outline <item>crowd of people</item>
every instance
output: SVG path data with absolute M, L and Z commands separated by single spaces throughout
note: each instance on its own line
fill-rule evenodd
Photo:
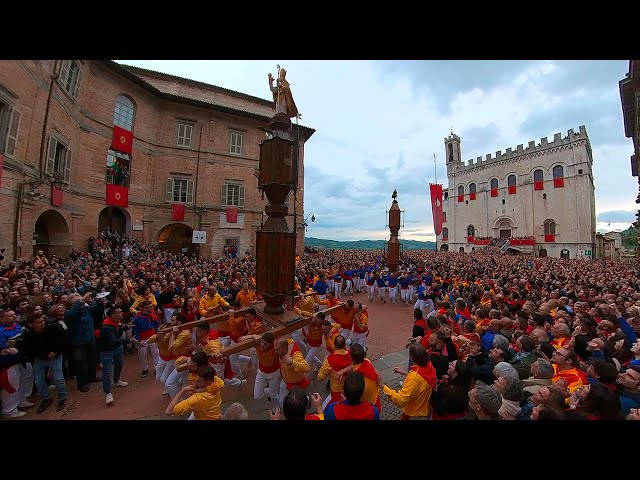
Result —
M 67 259 L 38 253 L 28 261 L 10 262 L 0 271 L 0 383 L 3 418 L 19 418 L 39 400 L 36 414 L 51 408 L 55 391 L 56 411 L 64 411 L 70 380 L 80 392 L 88 392 L 92 382 L 101 382 L 107 406 L 115 403 L 114 389 L 129 386 L 121 376 L 124 362 L 137 362 L 140 377 L 155 381 L 168 397 L 166 414 L 199 419 L 247 419 L 249 415 L 240 402 L 221 413 L 224 389 L 238 387 L 247 382 L 247 367 L 257 365 L 253 397 L 269 401 L 273 419 L 380 419 L 383 396 L 402 410 L 404 419 L 640 419 L 640 266 L 604 261 L 504 256 L 491 247 L 470 253 L 406 251 L 396 272 L 388 271 L 384 252 L 323 250 L 296 258 L 295 288 L 301 293 L 289 308 L 310 321 L 307 326 L 285 337 L 276 337 L 252 307 L 262 300 L 255 288 L 255 259 L 250 252 L 205 259 L 167 252 L 106 230 L 91 240 L 85 252 L 72 251 Z M 368 303 L 400 303 L 413 306 L 413 328 L 408 343 L 410 365 L 394 369 L 403 379 L 400 390 L 388 387 L 367 357 L 369 310 L 352 296 L 367 292 Z M 313 375 L 319 381 L 329 380 L 327 398 L 307 392 Z M 256 346 L 226 356 L 225 350 L 247 341 Z

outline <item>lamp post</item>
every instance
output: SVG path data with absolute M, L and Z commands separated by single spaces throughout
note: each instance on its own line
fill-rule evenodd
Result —
M 308 228 L 307 218 L 308 220 L 310 215 L 311 218 L 310 219 L 312 223 L 316 221 L 315 220 L 316 218 L 314 213 L 311 213 L 305 217 L 303 221 L 303 225 L 305 229 L 305 232 L 307 232 Z

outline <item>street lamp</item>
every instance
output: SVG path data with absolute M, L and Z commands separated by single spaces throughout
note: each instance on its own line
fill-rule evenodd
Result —
M 315 215 L 313 212 L 305 217 L 303 221 L 303 225 L 305 228 L 305 232 L 307 231 L 308 227 L 307 218 L 308 220 L 310 215 L 311 217 L 310 219 L 312 223 L 315 222 Z

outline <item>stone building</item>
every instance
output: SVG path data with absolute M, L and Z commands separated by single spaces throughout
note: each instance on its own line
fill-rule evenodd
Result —
M 107 61 L 46 60 L 0 61 L 0 168 L 0 248 L 6 248 L 6 258 L 29 258 L 36 249 L 64 255 L 72 249 L 86 250 L 88 238 L 108 227 L 149 243 L 158 244 L 174 252 L 198 252 L 201 256 L 220 255 L 225 245 L 234 244 L 240 253 L 255 246 L 255 230 L 260 226 L 265 202 L 256 186 L 260 144 L 266 133 L 260 129 L 274 113 L 272 101 L 196 81 Z M 314 132 L 311 128 L 294 126 L 298 141 L 298 195 L 289 199 L 289 226 L 293 228 L 293 205 L 297 207 L 297 250 L 303 251 L 304 232 L 303 223 L 304 145 Z M 131 154 L 115 150 L 115 131 L 132 136 Z M 192 244 L 193 230 L 206 232 L 206 244 Z M 265 79 L 265 96 L 270 95 Z
M 538 142 L 530 141 L 525 149 L 522 144 L 503 152 L 462 162 L 460 137 L 452 133 L 444 139 L 445 146 L 448 186 L 443 189 L 443 204 L 444 220 L 442 233 L 437 238 L 438 248 L 442 250 L 469 252 L 489 244 L 498 245 L 506 252 L 570 258 L 593 256 L 596 231 L 594 185 L 592 169 L 592 153 L 585 126 L 581 126 L 576 134 L 572 128 L 564 138 L 560 133 L 555 134 L 552 143 L 545 137 Z
M 620 92 L 624 122 L 625 136 L 632 139 L 634 148 L 634 153 L 630 159 L 632 176 L 637 177 L 640 186 L 640 177 L 639 173 L 640 169 L 640 60 L 629 60 L 629 71 L 624 78 L 619 83 Z M 636 214 L 637 219 L 633 226 L 640 226 L 640 209 Z M 640 248 L 636 246 L 636 256 L 640 256 Z M 640 204 L 640 187 L 636 202 Z
M 607 260 L 620 261 L 623 249 L 621 232 L 615 232 L 602 233 L 596 233 L 596 241 L 595 258 L 600 259 Z

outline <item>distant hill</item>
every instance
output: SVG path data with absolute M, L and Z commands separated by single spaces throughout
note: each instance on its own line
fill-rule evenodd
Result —
M 305 237 L 305 246 L 327 249 L 343 249 L 348 250 L 352 249 L 381 250 L 385 248 L 386 241 L 382 240 L 369 240 L 347 241 L 340 241 L 324 239 L 320 239 L 311 237 Z M 426 242 L 411 240 L 401 240 L 403 250 L 435 250 L 435 242 Z

